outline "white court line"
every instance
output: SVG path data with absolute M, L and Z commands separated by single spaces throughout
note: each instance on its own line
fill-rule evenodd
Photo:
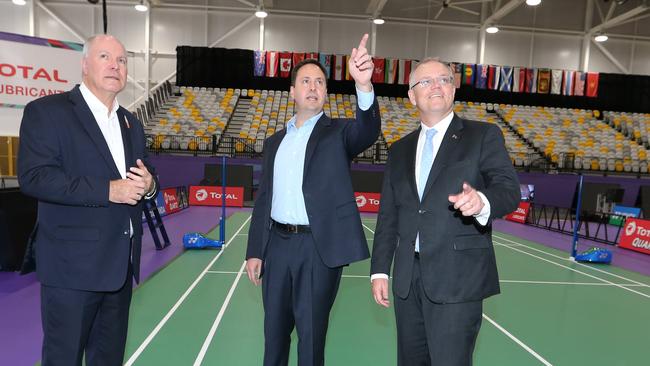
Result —
M 650 285 L 634 280 L 627 278 L 623 276 L 607 272 L 601 269 L 578 262 L 574 261 L 569 258 L 553 254 L 540 249 L 538 249 L 526 244 L 517 242 L 501 236 L 497 235 L 492 235 L 498 239 L 503 240 L 509 242 L 514 243 L 518 246 L 524 246 L 532 250 L 560 259 L 564 261 L 568 261 L 577 265 L 583 267 L 620 279 L 631 282 L 635 284 L 647 287 L 650 287 Z M 509 245 L 501 243 L 502 245 L 507 246 Z
M 650 299 L 650 295 L 628 288 L 623 285 L 616 284 L 610 281 L 570 267 L 550 260 L 525 251 L 517 248 L 505 245 L 505 247 L 512 250 L 525 254 L 538 259 L 545 262 L 555 265 L 573 272 L 575 272 L 594 279 L 601 281 L 630 292 L 635 293 L 639 295 Z
M 532 349 L 501 326 L 485 314 L 483 312 L 482 316 L 494 326 L 507 336 L 521 347 L 523 348 L 537 359 L 542 363 L 547 366 L 552 366 L 552 364 L 546 360 Z
M 224 252 L 229 245 L 249 221 L 252 217 L 249 216 L 227 243 L 223 247 L 221 251 L 215 257 L 206 267 L 185 292 L 177 301 L 146 338 L 124 365 L 125 366 L 131 366 L 139 357 L 144 350 L 176 311 L 199 282 L 205 275 L 209 269 Z
M 229 304 L 235 289 L 243 273 L 247 261 L 244 261 L 241 266 L 237 276 L 232 285 L 211 328 L 195 361 L 193 365 L 197 366 L 201 365 L 206 353 L 219 325 L 222 318 Z

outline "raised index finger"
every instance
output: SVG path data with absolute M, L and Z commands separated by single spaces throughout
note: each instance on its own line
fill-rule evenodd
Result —
M 368 36 L 367 32 L 362 38 L 357 49 L 366 48 L 366 44 L 369 36 Z

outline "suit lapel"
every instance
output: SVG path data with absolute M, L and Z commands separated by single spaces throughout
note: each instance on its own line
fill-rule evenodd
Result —
M 309 138 L 306 149 L 303 173 L 303 180 L 304 182 L 307 173 L 310 160 L 313 155 L 320 140 L 320 138 L 325 128 L 331 125 L 331 120 L 328 116 L 323 113 L 316 123 Z
M 271 154 L 269 158 L 270 159 L 270 163 L 269 167 L 272 169 L 268 172 L 269 186 L 269 192 L 272 192 L 273 186 L 273 179 L 276 155 L 281 142 L 286 135 L 286 128 L 285 128 L 278 132 L 277 138 L 273 138 L 269 140 L 268 151 Z
M 447 164 L 447 158 L 453 150 L 459 146 L 459 142 L 461 141 L 463 125 L 462 120 L 457 116 L 455 114 L 446 132 L 432 166 L 429 174 L 423 195 L 424 198 L 441 172 Z
M 79 122 L 90 137 L 109 168 L 116 179 L 121 177 L 105 139 L 91 111 L 83 98 L 78 86 L 69 93 L 70 100 L 74 106 L 73 108 Z
M 130 167 L 136 166 L 133 155 L 133 151 L 130 130 L 131 126 L 131 122 L 129 122 L 127 117 L 120 108 L 117 112 L 118 119 L 121 131 L 123 144 L 124 148 L 125 162 L 126 171 L 128 172 Z
M 408 137 L 409 139 L 406 144 L 407 148 L 406 155 L 406 164 L 403 164 L 403 167 L 410 168 L 409 173 L 405 174 L 408 177 L 409 185 L 411 188 L 413 194 L 419 199 L 415 174 L 416 163 L 416 159 L 418 140 L 421 129 L 421 126 L 413 133 Z

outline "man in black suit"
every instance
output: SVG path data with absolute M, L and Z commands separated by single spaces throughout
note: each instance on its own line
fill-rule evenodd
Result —
M 356 119 L 331 119 L 323 113 L 323 106 L 327 98 L 325 69 L 315 60 L 307 60 L 297 64 L 292 71 L 292 83 L 290 94 L 296 105 L 296 113 L 284 129 L 267 139 L 264 146 L 263 173 L 252 216 L 248 240 L 246 269 L 249 279 L 257 286 L 261 281 L 265 315 L 264 329 L 265 337 L 264 365 L 287 365 L 292 331 L 295 325 L 299 337 L 298 352 L 298 365 L 324 365 L 324 349 L 330 311 L 337 293 L 343 265 L 370 257 L 355 199 L 349 170 L 351 160 L 375 142 L 380 130 L 380 117 L 371 82 L 373 63 L 366 49 L 367 33 L 357 48 L 353 49 L 348 64 L 350 74 L 355 80 L 358 98 Z
M 156 184 L 147 165 L 144 135 L 140 121 L 118 104 L 116 96 L 125 87 L 127 72 L 127 54 L 122 44 L 112 36 L 100 35 L 89 38 L 84 46 L 82 62 L 82 84 L 65 93 L 44 97 L 29 103 L 25 108 L 20 130 L 20 147 L 18 159 L 18 175 L 21 191 L 38 199 L 38 220 L 30 241 L 35 258 L 37 275 L 41 283 L 41 311 L 44 335 L 42 365 L 80 365 L 85 352 L 86 365 L 121 365 L 123 361 L 133 276 L 138 281 L 142 230 L 143 198 L 153 198 L 156 192 Z
M 420 127 L 391 146 L 385 172 L 371 263 L 372 295 L 378 304 L 388 307 L 388 275 L 393 262 L 393 284 L 398 344 L 398 364 L 404 366 L 427 365 L 471 365 L 474 347 L 481 323 L 483 298 L 499 293 L 499 283 L 491 235 L 491 220 L 513 211 L 519 200 L 519 183 L 505 147 L 502 133 L 496 125 L 461 119 L 453 113 L 454 92 L 453 74 L 447 65 L 430 58 L 419 63 L 411 73 L 408 95 L 411 102 L 418 110 L 421 121 Z

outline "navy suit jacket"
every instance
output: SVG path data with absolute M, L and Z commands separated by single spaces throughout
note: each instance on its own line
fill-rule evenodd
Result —
M 415 178 L 415 162 L 419 128 L 395 143 L 391 147 L 385 172 L 371 264 L 371 273 L 389 273 L 393 262 L 393 291 L 399 297 L 406 298 L 410 291 L 414 258 L 414 245 L 418 232 L 420 241 L 420 265 L 424 290 L 430 300 L 437 303 L 454 303 L 480 300 L 499 292 L 498 276 L 491 234 L 491 223 L 481 227 L 474 218 L 462 216 L 448 200 L 448 195 L 461 193 L 464 181 L 484 194 L 491 205 L 490 220 L 502 216 L 515 210 L 520 198 L 519 182 L 507 152 L 502 134 L 497 126 L 487 123 L 465 120 L 455 115 L 442 141 L 430 172 L 421 202 L 418 195 Z
M 357 108 L 356 120 L 350 119 L 331 119 L 324 114 L 318 120 L 310 136 L 306 149 L 302 190 L 306 209 L 317 250 L 325 265 L 333 268 L 368 258 L 369 252 L 357 207 L 350 174 L 350 163 L 353 158 L 373 144 L 379 135 L 381 122 L 377 100 L 366 112 Z M 273 177 L 275 156 L 282 140 L 286 134 L 285 128 L 265 140 L 262 177 L 254 208 L 249 232 L 246 259 L 255 258 L 264 259 L 271 228 L 271 208 L 273 192 Z
M 38 199 L 38 219 L 29 244 L 35 257 L 38 278 L 44 285 L 91 291 L 115 291 L 125 283 L 129 261 L 132 261 L 134 276 L 138 281 L 141 246 L 143 201 L 134 206 L 109 202 L 109 182 L 121 178 L 108 146 L 94 117 L 77 86 L 69 92 L 41 98 L 29 103 L 25 108 L 20 130 L 20 142 L 18 160 L 18 176 L 21 190 L 26 194 Z M 152 174 L 154 170 L 148 165 L 142 123 L 121 106 L 117 112 L 122 134 L 127 169 L 136 166 L 136 159 L 142 159 Z M 133 240 L 130 239 L 130 221 L 133 225 Z

